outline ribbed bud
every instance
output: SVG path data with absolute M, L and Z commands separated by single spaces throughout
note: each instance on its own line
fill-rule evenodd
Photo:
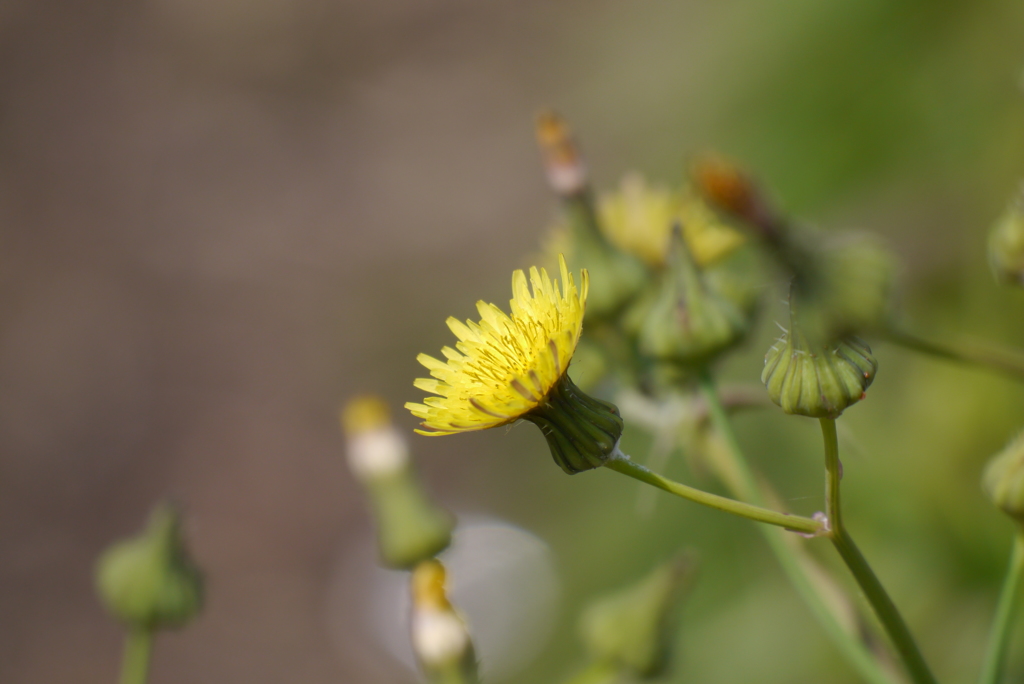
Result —
M 147 630 L 183 626 L 199 613 L 202 605 L 202 581 L 201 574 L 188 555 L 181 535 L 179 513 L 170 505 L 160 505 L 152 513 L 147 528 L 140 536 L 116 544 L 103 553 L 96 565 L 96 584 L 99 595 L 109 612 L 128 627 Z
M 994 273 L 998 280 L 1024 287 L 1024 186 L 1018 196 L 993 227 L 989 235 L 988 250 L 990 263 Z
M 877 370 L 877 363 L 866 343 L 853 336 L 830 344 L 811 343 L 793 320 L 790 330 L 785 332 L 767 352 L 761 379 L 766 384 L 770 399 L 787 413 L 819 418 L 839 416 L 845 409 L 864 398 Z
M 984 470 L 982 482 L 983 489 L 995 505 L 1009 515 L 1024 524 L 1024 431 L 1015 438 L 998 454 L 992 459 Z
M 678 607 L 693 574 L 694 562 L 686 556 L 682 556 L 662 565 L 637 584 L 599 600 L 590 606 L 581 617 L 580 628 L 587 649 L 595 660 L 607 662 L 634 675 L 646 678 L 654 677 L 664 674 L 669 663 L 677 623 Z
M 351 470 L 367 491 L 376 522 L 379 554 L 382 564 L 391 568 L 407 569 L 441 552 L 449 545 L 455 521 L 451 515 L 431 501 L 419 482 L 409 458 L 407 441 L 390 422 L 388 406 L 376 397 L 360 397 L 349 402 L 342 413 L 342 422 L 346 436 L 348 459 Z
M 413 650 L 428 681 L 434 684 L 475 684 L 479 681 L 477 664 L 474 649 L 465 621 L 449 602 L 446 589 L 446 572 L 444 566 L 436 560 L 428 560 L 416 566 L 411 576 L 412 608 L 411 625 Z
M 555 462 L 568 474 L 572 474 L 599 467 L 611 456 L 618 444 L 624 425 L 617 408 L 613 404 L 591 397 L 578 388 L 565 373 L 556 383 L 541 403 L 522 417 L 538 426 L 544 434 Z
M 712 288 L 695 264 L 680 230 L 676 228 L 673 234 L 669 269 L 664 274 L 655 298 L 644 316 L 637 335 L 639 350 L 645 355 L 686 365 L 699 365 L 707 362 L 742 339 L 748 330 L 750 321 L 743 310 Z

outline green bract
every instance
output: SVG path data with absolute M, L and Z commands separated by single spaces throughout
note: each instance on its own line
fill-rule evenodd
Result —
M 811 344 L 794 324 L 791 330 L 784 333 L 769 350 L 765 358 L 765 365 L 761 378 L 766 385 L 770 398 L 787 413 L 819 418 L 836 418 L 847 408 L 863 398 L 877 371 L 877 364 L 867 344 L 853 337 L 829 344 Z

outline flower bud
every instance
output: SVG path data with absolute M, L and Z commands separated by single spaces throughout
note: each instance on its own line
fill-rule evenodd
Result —
M 760 189 L 748 175 L 736 165 L 722 157 L 712 154 L 707 154 L 697 159 L 691 168 L 691 176 L 694 184 L 702 195 L 715 207 L 742 220 L 758 231 L 764 239 L 771 243 L 776 243 L 781 239 L 783 226 L 781 220 L 765 199 Z
M 351 470 L 367 491 L 376 521 L 379 553 L 383 565 L 395 568 L 408 568 L 439 553 L 449 545 L 454 524 L 452 516 L 431 502 L 418 481 L 410 460 L 406 440 L 390 422 L 387 405 L 376 397 L 360 397 L 349 402 L 342 414 L 342 423 L 346 435 L 348 459 Z
M 563 200 L 564 222 L 567 227 L 567 244 L 562 246 L 575 266 L 588 269 L 591 279 L 587 305 L 588 315 L 591 320 L 612 317 L 642 287 L 647 278 L 646 268 L 638 258 L 615 248 L 603 234 L 588 182 L 585 165 L 568 128 L 563 119 L 553 112 L 547 112 L 538 117 L 537 133 L 550 185 Z
M 877 368 L 877 363 L 866 343 L 853 336 L 830 344 L 813 343 L 802 333 L 795 320 L 791 320 L 791 330 L 785 332 L 767 352 L 761 379 L 766 385 L 770 399 L 787 413 L 819 418 L 835 418 L 851 405 L 864 398 L 866 390 L 873 381 Z
M 993 227 L 989 235 L 988 250 L 990 263 L 996 278 L 1003 282 L 1024 286 L 1024 186 L 1021 192 Z
M 990 460 L 983 473 L 982 486 L 991 501 L 999 508 L 1024 525 L 1024 431 L 1015 438 L 998 454 Z
M 411 576 L 412 608 L 411 624 L 413 649 L 420 665 L 429 682 L 440 684 L 476 684 L 479 680 L 475 653 L 465 621 L 450 603 L 446 590 L 446 572 L 444 566 L 436 560 L 427 560 L 416 566 Z
M 581 617 L 580 630 L 587 648 L 593 658 L 644 678 L 655 677 L 664 673 L 668 665 L 676 629 L 678 608 L 694 570 L 694 561 L 689 557 L 683 555 L 658 567 L 638 584 L 598 600 L 587 609 Z
M 200 572 L 189 557 L 181 535 L 179 513 L 172 507 L 163 503 L 153 511 L 146 529 L 140 536 L 116 544 L 102 554 L 96 565 L 96 582 L 97 590 L 108 611 L 128 627 L 147 630 L 184 626 L 200 611 L 202 603 L 202 580 Z
M 681 231 L 677 228 L 673 233 L 670 264 L 662 279 L 657 295 L 643 319 L 638 332 L 638 345 L 641 353 L 662 360 L 669 360 L 686 365 L 697 365 L 705 363 L 743 338 L 749 327 L 748 318 L 742 310 L 710 287 L 706 279 L 694 263 Z

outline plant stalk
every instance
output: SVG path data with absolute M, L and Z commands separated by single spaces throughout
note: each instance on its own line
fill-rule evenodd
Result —
M 125 641 L 120 680 L 120 684 L 144 684 L 148 681 L 153 639 L 153 631 L 143 627 L 134 626 L 129 628 Z
M 939 358 L 981 367 L 1018 380 L 1024 380 L 1024 355 L 1014 350 L 957 346 L 925 340 L 895 326 L 889 326 L 883 331 L 884 339 L 905 348 Z
M 633 461 L 620 452 L 616 452 L 604 463 L 605 467 L 686 499 L 715 509 L 759 522 L 777 526 L 793 531 L 811 535 L 818 535 L 824 531 L 823 523 L 809 518 L 781 513 L 703 491 L 666 478 Z
M 821 573 L 812 560 L 791 544 L 789 539 L 780 530 L 770 527 L 758 527 L 787 577 L 832 641 L 864 679 L 872 684 L 894 684 L 894 678 L 884 670 L 868 646 L 856 632 L 856 626 L 845 627 L 836 610 L 835 601 L 824 593 L 831 588 L 822 586 L 822 577 L 814 577 L 814 571 Z M 743 454 L 713 378 L 708 370 L 704 368 L 699 377 L 699 382 L 712 425 L 725 441 L 727 461 L 718 468 L 718 475 L 734 497 L 759 505 L 764 505 L 767 498 L 774 498 L 763 494 L 766 485 L 758 483 Z
M 996 613 L 991 630 L 978 684 L 998 684 L 1003 673 L 1007 648 L 1013 622 L 1017 607 L 1021 579 L 1024 574 L 1024 530 L 1018 530 L 1011 554 L 1011 559 L 997 605 Z
M 915 684 L 936 684 L 936 680 L 929 669 L 916 643 L 900 613 L 843 524 L 840 499 L 841 464 L 839 460 L 837 432 L 834 418 L 821 418 L 820 423 L 824 440 L 826 468 L 826 514 L 830 528 L 829 535 L 837 551 L 853 575 L 873 610 L 889 636 L 908 673 Z

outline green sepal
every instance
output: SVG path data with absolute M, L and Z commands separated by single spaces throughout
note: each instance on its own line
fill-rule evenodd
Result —
M 546 439 L 555 462 L 569 475 L 602 466 L 616 448 L 624 426 L 617 407 L 610 403 L 591 397 L 578 388 L 565 373 L 540 403 L 522 418 L 538 425 Z

